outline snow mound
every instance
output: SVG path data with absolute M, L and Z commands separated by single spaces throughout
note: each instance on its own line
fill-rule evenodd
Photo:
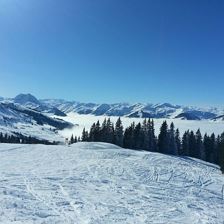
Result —
M 203 224 L 222 223 L 224 219 L 224 197 L 223 192 L 224 178 L 217 166 L 202 161 L 189 158 L 182 158 L 153 153 L 123 149 L 113 145 L 102 143 L 78 143 L 71 146 L 19 145 L 0 144 L 0 223 L 14 223 L 39 224 L 43 223 L 54 224 L 58 223 L 73 224 L 111 224 L 116 223 L 135 224 L 148 223 L 152 224 L 167 223 L 186 223 Z

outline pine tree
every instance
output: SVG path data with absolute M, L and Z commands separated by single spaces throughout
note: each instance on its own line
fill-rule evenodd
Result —
M 133 135 L 134 146 L 132 146 L 136 149 L 142 149 L 143 147 L 143 140 L 144 136 L 142 130 L 141 123 L 139 122 L 135 127 Z
M 221 168 L 222 173 L 224 173 L 224 132 L 223 132 L 220 137 L 220 141 L 218 147 L 218 163 Z
M 98 120 L 95 127 L 95 140 L 96 142 L 100 142 L 101 140 L 101 128 L 99 120 Z
M 216 138 L 214 133 L 213 132 L 210 138 L 211 144 L 211 156 L 212 154 L 211 158 L 211 162 L 217 164 L 218 164 L 218 151 Z
M 211 140 L 210 135 L 209 137 L 206 133 L 204 136 L 203 143 L 205 149 L 206 157 L 206 161 L 208 162 L 212 162 L 212 147 Z
M 175 140 L 177 148 L 177 152 L 179 156 L 181 153 L 181 141 L 179 129 L 176 129 L 175 134 Z
M 157 140 L 155 135 L 154 122 L 153 120 L 148 119 L 148 125 L 147 123 L 149 130 L 149 151 L 156 152 L 157 150 Z
M 122 123 L 120 117 L 119 117 L 115 125 L 114 136 L 114 144 L 119 146 L 122 147 L 123 147 L 123 137 L 124 133 Z
M 123 141 L 123 147 L 126 148 L 133 149 L 134 147 L 134 135 L 135 123 L 132 123 L 129 127 L 125 129 Z
M 74 142 L 74 140 L 73 133 L 70 139 L 70 144 L 73 144 Z
M 107 142 L 107 122 L 106 118 L 105 118 L 102 124 L 100 131 L 100 141 L 103 142 Z
M 189 156 L 192 157 L 196 157 L 196 153 L 197 155 L 196 150 L 196 140 L 195 135 L 193 131 L 191 131 L 189 135 Z
M 96 128 L 96 124 L 94 122 L 90 129 L 89 136 L 89 140 L 90 142 L 94 142 L 95 141 L 95 137 L 96 133 L 95 132 Z
M 170 126 L 169 133 L 169 148 L 168 153 L 174 155 L 178 155 L 178 151 L 175 137 L 175 131 L 173 121 Z
M 84 142 L 88 141 L 88 131 L 84 130 L 86 129 L 84 127 L 82 134 L 81 141 Z
M 205 151 L 203 143 L 202 135 L 201 134 L 200 129 L 198 129 L 196 133 L 196 156 L 195 154 L 196 158 L 198 158 L 204 160 L 205 160 Z
M 162 124 L 161 129 L 160 127 L 160 132 L 158 138 L 158 149 L 160 153 L 168 153 L 169 151 L 169 141 L 168 130 L 168 126 L 166 121 L 165 120 Z
M 110 119 L 111 118 L 108 118 L 106 128 L 106 142 L 109 143 L 114 143 L 114 126 Z
M 150 149 L 150 135 L 149 130 L 150 126 L 149 128 L 150 124 L 150 119 L 148 123 L 146 119 L 144 119 L 142 125 L 142 132 L 143 136 L 142 149 L 147 150 L 149 151 Z
M 0 133 L 0 143 L 4 142 L 3 141 L 3 135 L 4 134 Z
M 189 130 L 187 131 L 183 134 L 182 141 L 181 151 L 180 151 L 179 155 L 184 156 L 189 156 Z

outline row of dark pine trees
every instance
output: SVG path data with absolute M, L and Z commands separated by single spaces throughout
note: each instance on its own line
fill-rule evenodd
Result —
M 175 128 L 173 122 L 169 127 L 166 121 L 163 122 L 161 126 L 159 135 L 155 136 L 154 121 L 151 119 L 146 119 L 141 123 L 133 123 L 128 127 L 124 130 L 121 119 L 119 118 L 114 126 L 110 119 L 105 119 L 101 125 L 99 121 L 93 124 L 89 132 L 84 129 L 82 133 L 81 139 L 71 136 L 71 143 L 74 143 L 78 141 L 102 142 L 111 143 L 125 148 L 141 150 L 145 150 L 153 152 L 158 152 L 178 156 L 189 156 L 220 165 L 224 172 L 224 133 L 216 137 L 215 134 L 207 135 L 209 134 L 202 135 L 199 128 L 195 134 L 193 131 L 186 131 L 181 137 L 179 130 Z
M 0 143 L 13 143 L 30 144 L 45 144 L 47 145 L 56 144 L 56 142 L 53 142 L 53 143 L 46 140 L 42 140 L 29 136 L 25 136 L 21 134 L 17 133 L 12 134 L 14 135 L 0 133 Z

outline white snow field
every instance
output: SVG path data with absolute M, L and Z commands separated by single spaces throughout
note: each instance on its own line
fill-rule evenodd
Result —
M 20 145 L 6 144 L 0 144 L 0 223 L 5 224 L 13 223 L 18 224 L 106 224 L 140 224 L 144 223 L 153 224 L 222 224 L 224 220 L 224 197 L 223 192 L 224 178 L 217 166 L 189 158 L 181 158 L 154 153 L 122 149 L 113 145 L 102 143 L 78 143 L 71 146 Z

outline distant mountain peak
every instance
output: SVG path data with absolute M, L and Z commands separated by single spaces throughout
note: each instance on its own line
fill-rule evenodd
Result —
M 14 103 L 23 104 L 25 104 L 30 103 L 39 105 L 41 104 L 37 98 L 31 94 L 30 93 L 26 94 L 22 94 L 24 93 L 17 95 L 14 99 Z

